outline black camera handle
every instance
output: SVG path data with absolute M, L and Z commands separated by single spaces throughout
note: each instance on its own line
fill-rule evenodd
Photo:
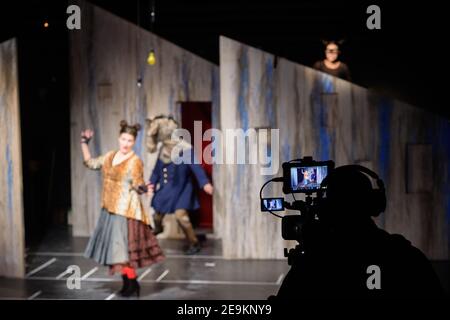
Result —
M 273 182 L 283 182 L 283 177 L 277 177 L 269 180 L 264 183 L 260 190 L 260 202 L 261 202 L 263 198 L 262 197 L 262 192 L 264 188 L 268 183 Z M 268 209 L 268 213 L 269 212 L 273 215 L 279 218 L 281 218 L 283 217 L 275 213 Z
M 312 203 L 312 200 L 311 193 L 306 193 L 306 196 L 305 201 L 300 200 L 296 200 L 296 199 L 293 193 L 292 192 L 293 199 L 294 197 L 294 202 L 290 203 L 286 201 L 283 201 L 285 208 L 292 210 L 302 211 L 301 208 L 304 208 Z M 265 182 L 262 186 L 260 190 L 260 199 L 262 202 L 262 193 L 265 186 L 271 182 L 283 182 L 283 177 L 277 177 L 269 180 Z M 272 211 L 268 209 L 268 213 L 269 212 L 273 215 L 279 218 L 282 218 L 282 216 L 277 214 Z M 294 161 L 296 160 L 292 160 L 290 161 Z
M 296 200 L 293 193 L 292 195 L 294 198 L 294 202 L 290 203 L 284 200 L 284 206 L 288 209 L 292 210 L 296 210 L 302 212 L 302 209 L 305 209 L 313 204 L 314 198 L 310 197 L 312 195 L 307 193 L 306 196 L 305 201 L 301 200 Z M 298 258 L 303 256 L 304 252 L 304 244 L 299 244 L 294 247 L 290 249 L 284 248 L 284 256 L 288 258 L 288 265 L 293 265 Z M 260 190 L 260 201 L 262 201 L 262 193 L 265 186 L 271 182 L 283 182 L 283 177 L 276 177 L 265 182 Z M 283 217 L 275 213 L 270 210 L 268 210 L 271 214 L 279 218 L 283 218 Z M 291 161 L 296 161 L 295 159 Z

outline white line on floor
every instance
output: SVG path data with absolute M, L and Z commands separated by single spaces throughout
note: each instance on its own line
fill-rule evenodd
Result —
M 149 268 L 143 272 L 138 278 L 137 280 L 140 281 L 149 273 L 152 271 L 152 268 Z
M 166 256 L 167 258 L 182 259 L 222 259 L 226 259 L 222 256 L 214 255 L 183 255 L 171 254 L 167 254 Z
M 107 298 L 106 296 L 105 300 L 112 300 L 116 295 L 116 293 L 114 293 L 110 294 Z
M 67 269 L 56 277 L 56 279 L 60 279 L 64 277 L 65 275 L 69 273 L 69 268 L 67 268 Z
M 282 281 L 284 277 L 284 276 L 283 272 L 282 275 L 281 273 L 276 283 L 279 284 L 281 284 Z
M 27 300 L 32 300 L 34 299 L 41 294 L 42 294 L 42 291 L 38 291 L 34 293 L 34 294 L 27 298 Z
M 275 282 L 263 282 L 241 281 L 224 281 L 202 280 L 159 280 L 161 281 L 153 280 L 143 280 L 139 282 L 144 284 L 159 283 L 164 283 L 171 284 L 169 283 L 190 284 L 200 284 L 223 285 L 274 285 L 278 286 L 279 284 Z M 117 279 L 111 278 L 89 278 L 84 280 L 88 282 L 117 282 Z M 53 277 L 44 277 L 34 276 L 36 277 L 31 277 L 26 280 L 58 281 L 64 280 L 66 279 L 56 279 Z
M 156 282 L 160 282 L 169 272 L 168 268 L 167 270 L 164 271 L 156 280 Z
M 28 273 L 27 273 L 25 277 L 28 277 L 36 273 L 45 268 L 56 261 L 57 259 L 55 258 L 53 258 L 51 259 L 45 263 L 38 267 Z
M 240 281 L 222 281 L 200 280 L 163 280 L 159 282 L 162 283 L 168 283 L 189 284 L 201 284 L 222 285 L 277 285 L 276 283 L 272 282 L 262 282 Z M 148 283 L 144 279 L 143 283 Z
M 87 279 L 87 278 L 98 270 L 98 267 L 95 267 L 92 269 L 83 276 L 82 275 L 81 280 L 83 280 Z
M 30 252 L 29 255 L 44 256 L 71 256 L 69 257 L 76 256 L 84 256 L 84 254 L 79 252 L 50 252 L 44 251 L 46 252 Z
M 192 255 L 172 254 L 167 254 L 166 256 L 167 258 L 180 259 L 226 259 L 222 256 L 214 255 Z M 73 257 L 83 257 L 84 255 L 83 253 L 71 252 L 30 252 L 29 255 L 38 256 L 59 256 L 66 257 L 64 256 Z

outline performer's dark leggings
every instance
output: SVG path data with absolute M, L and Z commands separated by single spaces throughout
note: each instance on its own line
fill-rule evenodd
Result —
M 189 216 L 188 211 L 184 209 L 178 209 L 175 211 L 175 215 L 177 222 L 185 234 L 187 239 L 191 244 L 195 244 L 199 242 L 196 236 L 191 222 Z M 164 214 L 159 213 L 155 212 L 154 219 L 156 230 L 161 230 L 162 228 L 162 222 L 164 215 Z

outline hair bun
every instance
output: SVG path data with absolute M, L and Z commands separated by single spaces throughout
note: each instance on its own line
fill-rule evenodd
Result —
M 141 125 L 138 123 L 137 122 L 134 126 L 134 128 L 137 130 L 135 131 L 140 131 L 141 129 Z
M 123 127 L 121 128 L 128 126 L 128 124 L 126 120 L 121 120 L 120 123 L 120 127 Z

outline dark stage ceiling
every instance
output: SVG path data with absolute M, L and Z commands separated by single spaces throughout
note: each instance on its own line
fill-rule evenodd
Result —
M 151 0 L 132 1 L 90 0 L 95 4 L 140 25 L 173 42 L 215 63 L 219 62 L 219 35 L 224 35 L 297 62 L 309 66 L 322 57 L 321 38 L 345 39 L 342 58 L 349 65 L 355 83 L 375 89 L 421 107 L 450 117 L 446 99 L 445 77 L 449 69 L 446 60 L 446 12 L 442 7 L 442 2 L 384 1 L 325 1 L 321 0 L 307 1 L 208 1 L 154 0 L 156 19 L 152 28 L 150 21 Z M 31 34 L 42 27 L 42 22 L 47 18 L 53 28 L 60 28 L 61 37 L 65 31 L 66 7 L 71 1 L 41 0 L 1 2 L 0 40 L 23 34 Z M 381 30 L 370 30 L 366 28 L 367 8 L 371 3 L 381 7 Z M 40 37 L 27 37 L 37 42 Z

